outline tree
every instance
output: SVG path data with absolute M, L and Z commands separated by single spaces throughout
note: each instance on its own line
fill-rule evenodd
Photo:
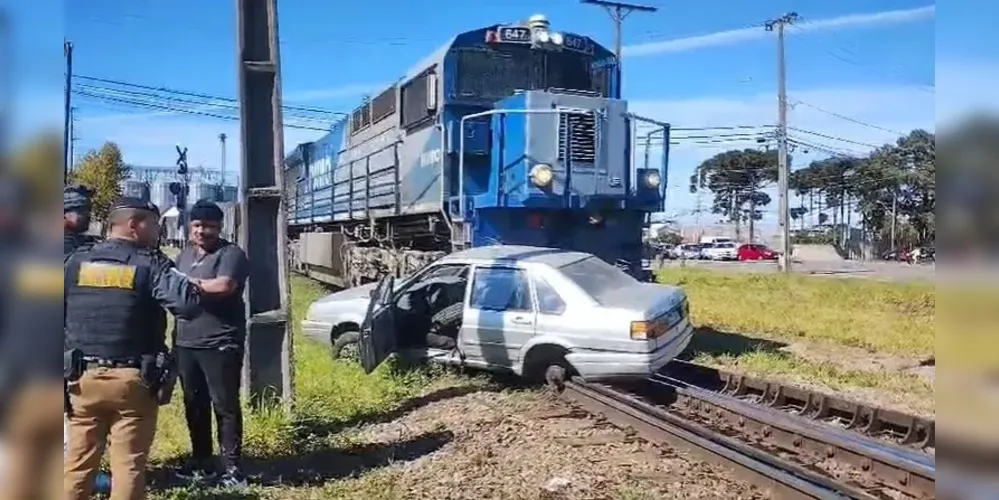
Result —
M 789 209 L 789 214 L 792 219 L 796 221 L 800 220 L 801 228 L 804 229 L 804 221 L 803 217 L 808 211 L 808 209 L 804 207 L 793 207 Z
M 129 176 L 129 168 L 124 162 L 120 148 L 114 142 L 107 142 L 98 150 L 89 150 L 76 165 L 71 173 L 71 182 L 86 186 L 94 191 L 92 198 L 93 202 L 92 216 L 95 221 L 105 222 L 113 204 L 122 192 L 121 184 Z
M 690 179 L 690 191 L 695 194 L 699 189 L 708 189 L 715 195 L 711 212 L 723 215 L 738 226 L 744 221 L 749 221 L 749 238 L 751 242 L 754 237 L 754 222 L 762 218 L 762 213 L 759 208 L 768 205 L 772 199 L 762 189 L 768 184 L 776 181 L 778 173 L 778 159 L 776 151 L 763 151 L 756 149 L 726 151 L 706 160 L 697 167 Z

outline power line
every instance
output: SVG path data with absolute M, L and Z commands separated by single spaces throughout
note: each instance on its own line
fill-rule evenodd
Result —
M 870 128 L 896 134 L 902 136 L 907 135 L 901 132 L 865 122 L 843 115 L 824 109 L 801 100 L 795 99 L 795 105 L 802 105 L 812 109 L 840 119 L 856 124 Z
M 76 84 L 76 89 L 86 92 L 101 95 L 107 95 L 114 98 L 129 99 L 148 103 L 150 99 L 155 103 L 174 106 L 179 105 L 193 105 L 195 110 L 200 111 L 207 107 L 207 111 L 215 109 L 238 113 L 239 109 L 237 103 L 199 101 L 177 97 L 167 97 L 153 93 L 104 87 L 85 84 Z M 312 116 L 294 116 L 294 118 L 311 122 L 326 123 L 338 121 Z
M 145 90 L 211 100 L 238 103 L 237 99 L 202 93 L 135 83 L 105 78 L 74 74 L 74 78 L 81 80 Z M 342 116 L 348 116 L 348 113 L 334 111 L 320 108 L 295 105 L 285 105 L 282 109 L 316 113 L 331 114 Z
M 788 127 L 789 130 L 830 140 L 874 148 L 878 148 L 879 146 L 874 144 L 857 141 L 813 131 L 792 127 Z
M 188 114 L 231 121 L 240 121 L 239 117 L 218 114 L 202 111 L 175 107 L 160 103 L 148 102 L 97 94 L 92 92 L 76 89 L 73 94 L 80 96 L 116 103 L 156 110 L 163 111 Z M 330 128 L 291 124 L 286 124 L 283 125 L 288 128 L 328 132 Z

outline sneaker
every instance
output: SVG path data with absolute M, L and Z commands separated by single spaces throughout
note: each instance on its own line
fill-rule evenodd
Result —
M 220 479 L 219 484 L 222 488 L 231 489 L 242 489 L 248 486 L 247 480 L 238 468 L 234 467 L 230 467 L 225 472 Z
M 180 478 L 189 481 L 196 482 L 210 480 L 214 479 L 218 475 L 211 460 L 197 460 L 193 459 L 187 463 L 174 471 L 175 475 Z

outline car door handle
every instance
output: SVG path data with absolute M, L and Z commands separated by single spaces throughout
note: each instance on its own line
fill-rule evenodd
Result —
M 515 324 L 526 325 L 532 324 L 531 323 L 531 322 L 528 318 L 520 316 L 519 316 L 511 318 L 511 322 Z

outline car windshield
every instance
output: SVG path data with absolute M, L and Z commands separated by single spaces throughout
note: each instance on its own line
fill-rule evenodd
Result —
M 615 267 L 596 257 L 589 257 L 561 267 L 559 271 L 573 282 L 600 304 L 604 304 L 610 296 L 618 290 L 634 285 L 639 282 L 619 268 Z

